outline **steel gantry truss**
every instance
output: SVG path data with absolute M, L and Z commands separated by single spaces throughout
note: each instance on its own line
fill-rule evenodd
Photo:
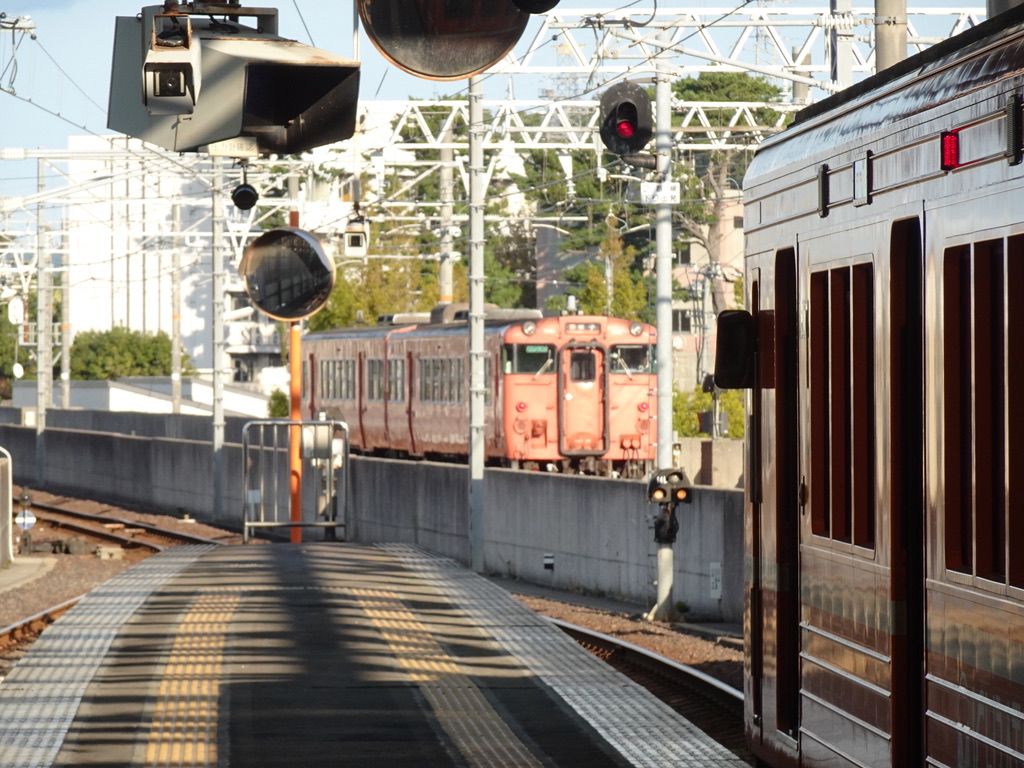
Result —
M 853 6 L 834 0 L 831 7 L 748 4 L 730 8 L 679 8 L 553 11 L 543 16 L 524 53 L 514 53 L 492 70 L 492 74 L 571 74 L 588 77 L 590 87 L 601 87 L 607 80 L 655 70 L 655 61 L 667 54 L 670 76 L 680 77 L 711 69 L 753 72 L 814 87 L 831 93 L 853 82 L 853 76 L 870 74 L 874 69 L 876 11 L 874 6 Z M 916 52 L 977 24 L 984 16 L 984 7 L 958 9 L 929 7 L 906 9 L 909 52 Z M 839 47 L 849 48 L 850 70 L 833 79 L 832 62 L 847 55 Z M 549 54 L 553 46 L 562 58 L 558 64 L 551 63 Z

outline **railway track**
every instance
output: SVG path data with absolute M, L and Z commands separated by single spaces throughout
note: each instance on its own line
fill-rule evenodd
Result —
M 38 520 L 53 527 L 67 530 L 95 539 L 117 544 L 126 548 L 141 547 L 157 552 L 181 544 L 224 544 L 224 542 L 139 521 L 70 509 L 46 503 L 33 502 L 32 509 Z
M 742 692 L 696 669 L 673 661 L 629 642 L 564 621 L 546 617 L 554 624 L 588 650 L 659 698 L 705 733 L 751 765 L 754 765 L 754 757 L 745 746 L 743 720 L 744 701 Z

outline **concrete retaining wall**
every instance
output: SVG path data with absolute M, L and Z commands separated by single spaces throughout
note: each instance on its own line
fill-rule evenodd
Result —
M 485 473 L 484 563 L 486 572 L 562 588 L 612 595 L 649 606 L 654 602 L 657 545 L 653 540 L 653 521 L 657 509 L 644 501 L 644 482 L 489 469 Z M 0 424 L 0 444 L 13 455 L 15 483 L 161 512 L 190 514 L 198 519 L 239 529 L 242 511 L 241 445 L 227 442 L 223 451 L 223 504 L 219 517 L 213 510 L 213 459 L 209 441 L 153 435 L 162 430 L 138 424 L 146 436 L 54 427 L 50 417 L 43 443 L 46 460 L 43 481 L 36 477 L 36 430 L 15 424 Z M 470 561 L 468 472 L 465 466 L 406 462 L 352 457 L 348 538 L 359 541 L 414 543 L 468 565 Z M 679 506 L 680 529 L 675 551 L 674 600 L 686 602 L 695 614 L 737 622 L 742 614 L 743 534 L 742 493 L 731 489 L 699 488 L 692 504 Z M 180 426 L 163 428 L 164 435 L 191 432 Z M 324 534 L 307 528 L 308 540 Z M 545 555 L 552 556 L 553 568 L 545 569 Z M 89 420 L 80 415 L 75 421 L 82 425 Z

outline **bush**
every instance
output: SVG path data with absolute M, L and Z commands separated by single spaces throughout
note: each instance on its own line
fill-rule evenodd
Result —
M 279 389 L 274 389 L 270 395 L 268 403 L 268 418 L 282 418 L 287 419 L 290 414 L 290 400 L 288 396 Z

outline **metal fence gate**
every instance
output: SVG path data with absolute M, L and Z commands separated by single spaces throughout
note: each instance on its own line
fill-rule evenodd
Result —
M 324 528 L 326 540 L 344 539 L 348 515 L 349 485 L 349 427 L 344 421 L 329 421 L 259 420 L 245 423 L 242 433 L 243 468 L 243 540 L 247 543 L 254 529 L 310 527 Z M 295 427 L 300 434 L 301 502 L 297 519 L 293 519 L 291 492 L 292 463 L 290 453 L 291 436 Z

